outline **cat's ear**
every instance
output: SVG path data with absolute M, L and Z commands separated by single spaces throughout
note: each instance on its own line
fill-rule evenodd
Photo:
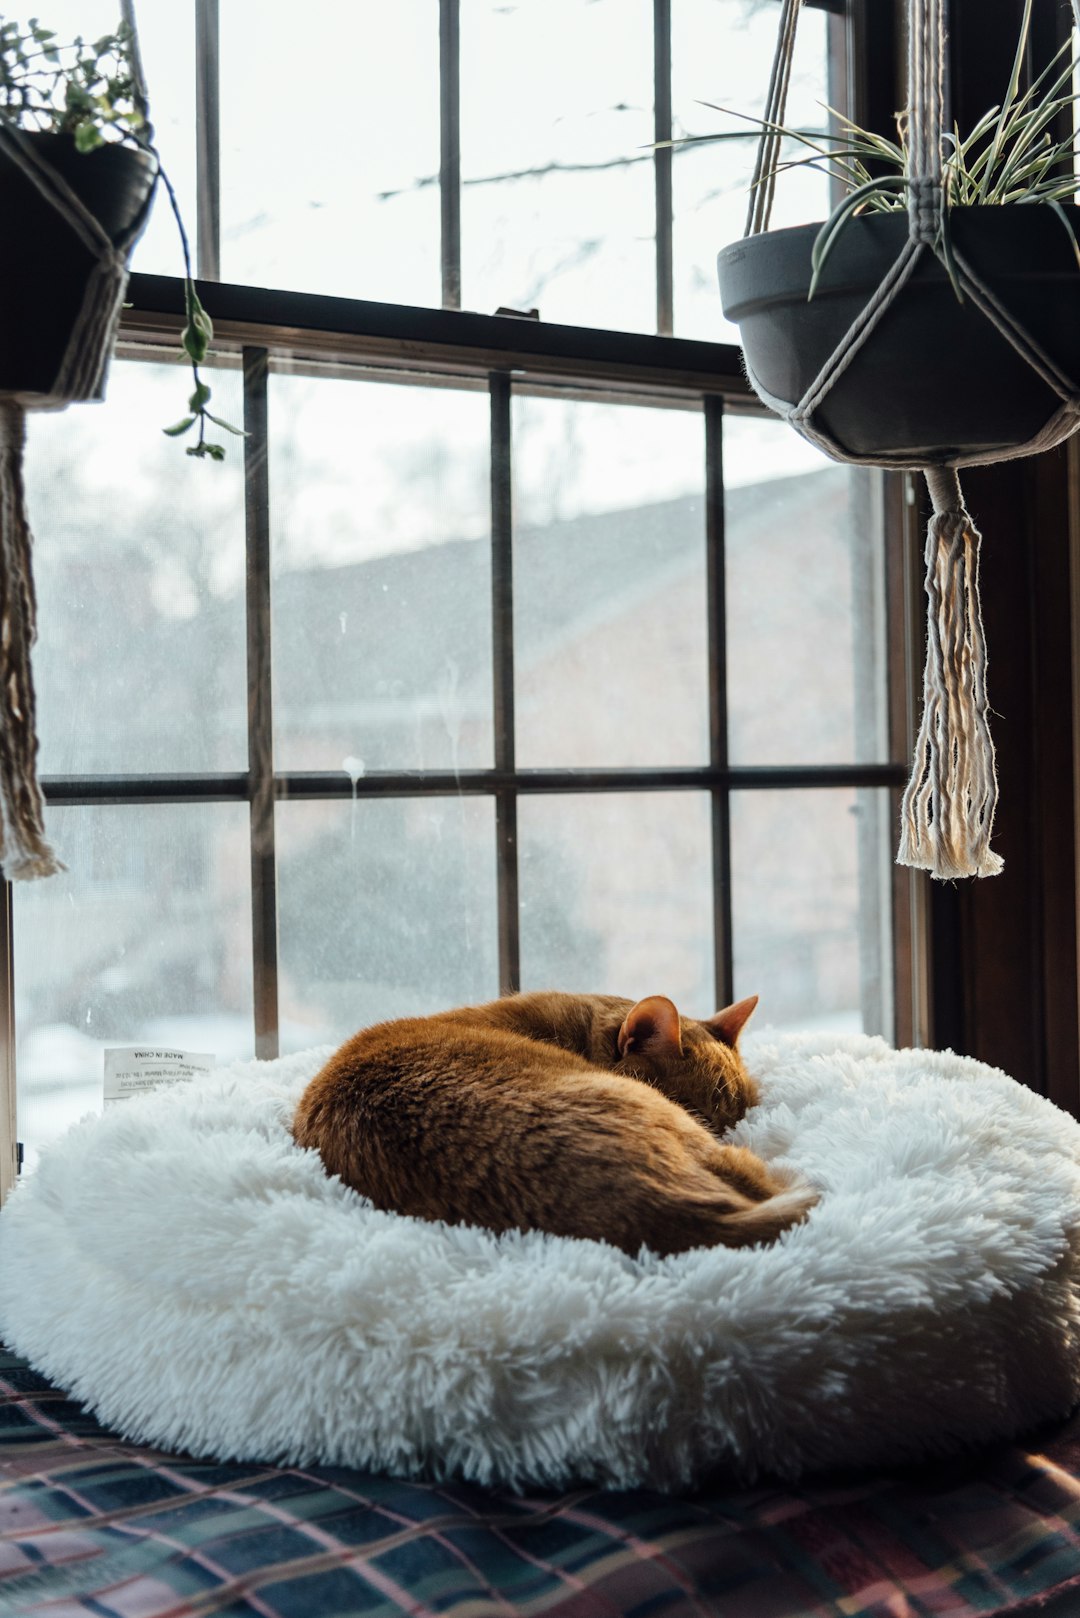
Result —
M 717 1013 L 711 1018 L 703 1021 L 703 1026 L 709 1030 L 717 1040 L 733 1048 L 736 1046 L 740 1033 L 756 1007 L 759 998 L 756 994 L 738 1002 Z
M 621 1057 L 632 1053 L 652 1058 L 673 1057 L 681 1054 L 681 1025 L 678 1011 L 670 999 L 662 996 L 651 996 L 638 1002 L 627 1015 L 619 1032 L 618 1046 Z

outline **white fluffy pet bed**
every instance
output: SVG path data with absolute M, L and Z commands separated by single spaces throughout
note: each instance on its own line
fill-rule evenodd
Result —
M 817 1181 L 824 1195 L 807 1222 L 769 1249 L 712 1250 L 634 1261 L 602 1243 L 444 1227 L 377 1212 L 293 1144 L 285 1126 L 298 1095 L 327 1052 L 232 1066 L 78 1124 L 19 1186 L 0 1218 L 0 1336 L 127 1437 L 202 1455 L 263 1461 L 343 1463 L 405 1475 L 459 1475 L 484 1483 L 562 1485 L 576 1478 L 680 1488 L 718 1468 L 743 1480 L 837 1465 L 886 1463 L 980 1443 L 1066 1413 L 1080 1396 L 1080 1125 L 1001 1073 L 950 1054 L 890 1050 L 880 1039 L 765 1035 L 744 1042 L 764 1098 L 731 1137 Z

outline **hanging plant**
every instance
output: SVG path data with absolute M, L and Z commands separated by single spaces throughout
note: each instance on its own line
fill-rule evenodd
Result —
M 72 222 L 46 190 L 51 168 L 129 256 L 148 219 L 156 177 L 163 183 L 178 230 L 184 267 L 186 321 L 180 339 L 193 373 L 186 418 L 163 431 L 176 437 L 197 427 L 197 440 L 186 451 L 193 456 L 224 459 L 224 445 L 206 437 L 208 424 L 240 436 L 241 430 L 208 410 L 212 393 L 198 371 L 213 338 L 213 325 L 195 287 L 188 239 L 174 189 L 155 145 L 132 18 L 121 21 L 116 31 L 90 41 L 79 36 L 66 44 L 34 18 L 26 26 L 0 16 L 0 196 L 8 217 L 18 217 L 23 225 L 20 258 L 5 267 L 5 282 L 17 275 L 19 296 L 13 305 L 26 313 L 39 304 L 42 318 L 22 321 L 20 331 L 8 334 L 14 350 L 0 350 L 0 390 L 10 393 L 50 395 L 57 380 L 56 362 L 66 346 L 64 289 L 78 288 L 84 268 L 82 261 L 69 262 Z M 103 368 L 87 398 L 102 398 L 109 352 L 105 353 Z M 36 196 L 19 183 L 33 166 Z
M 1073 106 L 1071 41 L 1025 91 L 1020 86 L 1033 0 L 1025 1 L 1015 60 L 1003 100 L 965 136 L 943 127 L 944 0 L 909 0 L 909 95 L 893 141 L 842 120 L 834 140 L 786 128 L 782 118 L 800 0 L 783 0 L 779 45 L 759 146 L 745 238 L 718 255 L 724 313 L 739 324 L 749 380 L 762 399 L 810 441 L 840 461 L 925 470 L 934 510 L 927 541 L 928 640 L 923 719 L 903 808 L 899 861 L 943 878 L 997 873 L 1003 864 L 989 846 L 998 791 L 988 720 L 985 649 L 978 595 L 979 534 L 964 506 L 956 468 L 1030 454 L 1062 442 L 1080 423 L 1080 278 L 1072 139 L 1055 139 L 1054 126 Z M 803 163 L 823 169 L 847 189 L 825 223 L 771 232 L 767 230 L 776 176 Z M 793 139 L 805 147 L 800 156 L 782 156 Z
M 1002 103 L 988 110 L 964 138 L 957 125 L 942 131 L 941 184 L 945 206 L 940 219 L 941 235 L 935 246 L 959 300 L 963 295 L 950 255 L 950 216 L 955 208 L 1044 203 L 1056 212 L 1080 263 L 1080 252 L 1073 220 L 1061 204 L 1075 200 L 1078 184 L 1074 163 L 1078 151 L 1073 129 L 1077 100 L 1071 40 L 1064 43 L 1025 91 L 1020 88 L 1032 17 L 1033 0 L 1026 0 L 1012 70 Z M 840 185 L 845 192 L 828 219 L 817 230 L 811 254 L 813 273 L 808 294 L 812 299 L 829 254 L 850 219 L 873 212 L 904 212 L 911 167 L 907 110 L 897 115 L 895 141 L 866 130 L 826 104 L 823 109 L 839 128 L 835 136 L 783 126 L 713 105 L 712 109 L 751 122 L 772 139 L 809 149 L 809 155 L 775 159 L 751 188 L 774 184 L 776 176 L 810 166 Z M 1052 130 L 1064 123 L 1071 131 L 1065 138 L 1055 138 Z M 679 144 L 733 137 L 691 137 Z
M 192 279 L 189 248 L 174 191 L 156 153 L 131 0 L 122 0 L 123 18 L 116 31 L 90 42 L 80 37 L 65 45 L 35 18 L 24 27 L 0 14 L 0 205 L 6 225 L 0 282 L 5 317 L 0 326 L 0 857 L 6 877 L 18 879 L 45 876 L 64 868 L 44 836 L 42 796 L 36 773 L 38 746 L 30 653 L 36 634 L 36 612 L 22 471 L 26 411 L 102 399 L 124 298 L 130 254 L 147 221 L 157 180 L 161 178 L 178 224 L 185 267 L 186 322 L 180 338 L 193 375 L 187 415 L 167 432 L 178 436 L 198 427 L 189 455 L 221 460 L 225 447 L 207 434 L 207 423 L 237 434 L 240 430 L 210 413 L 211 391 L 199 374 L 213 331 Z

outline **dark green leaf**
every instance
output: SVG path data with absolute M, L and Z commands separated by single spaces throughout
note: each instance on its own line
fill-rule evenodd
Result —
M 199 412 L 212 396 L 210 387 L 203 382 L 199 381 L 189 399 L 189 409 L 195 412 Z
M 181 337 L 182 346 L 194 363 L 199 364 L 205 359 L 208 347 L 207 338 L 190 323 L 183 330 Z
M 176 424 L 163 430 L 165 435 L 176 437 L 186 433 L 194 423 L 196 419 L 196 415 L 188 415 Z
M 878 194 L 885 194 L 903 189 L 908 184 L 904 176 L 892 175 L 875 179 L 849 193 L 837 206 L 818 232 L 811 249 L 812 275 L 808 291 L 808 302 L 814 296 L 827 259 L 845 226 L 860 206 Z
M 207 411 L 205 413 L 209 421 L 229 432 L 237 436 L 247 437 L 249 434 L 245 430 L 234 425 L 223 419 L 218 417 Z

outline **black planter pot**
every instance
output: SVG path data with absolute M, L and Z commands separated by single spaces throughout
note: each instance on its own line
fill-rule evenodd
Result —
M 968 299 L 959 303 L 942 264 L 926 250 L 911 278 L 815 413 L 815 421 L 851 456 L 933 462 L 995 454 L 1028 443 L 1058 410 L 1062 401 Z M 717 258 L 724 314 L 738 323 L 748 366 L 765 391 L 790 405 L 800 401 L 902 250 L 909 229 L 906 213 L 864 215 L 851 220 L 834 246 L 813 299 L 808 301 L 811 248 L 820 226 L 810 225 L 761 234 L 727 247 Z M 952 209 L 949 224 L 954 245 L 1014 318 L 1074 384 L 1080 385 L 1080 268 L 1061 219 L 1048 206 L 1020 205 Z M 1080 208 L 1068 212 L 1080 235 Z
M 4 237 L 0 263 L 0 392 L 48 396 L 59 370 L 68 340 L 79 314 L 94 258 L 62 216 L 46 201 L 4 150 L 0 150 L 0 212 Z M 144 214 L 156 174 L 156 161 L 147 153 L 112 144 L 83 155 L 76 150 L 72 136 L 33 133 L 28 136 L 38 154 L 56 169 L 117 245 L 121 243 Z

